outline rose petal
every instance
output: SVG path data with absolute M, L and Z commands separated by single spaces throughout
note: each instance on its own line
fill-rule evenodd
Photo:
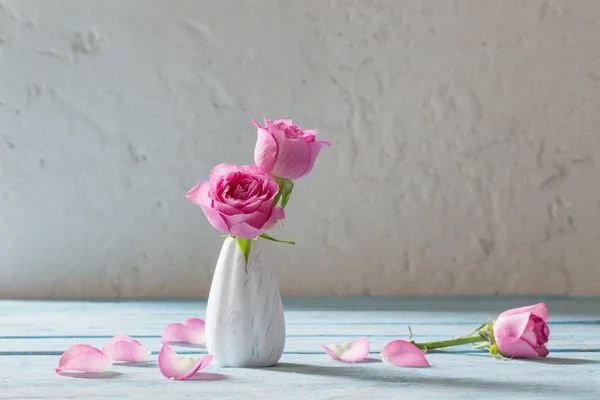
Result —
M 280 206 L 277 206 L 273 208 L 272 216 L 271 214 L 270 224 L 274 226 L 279 220 L 285 219 L 285 212 L 284 208 Z
M 203 332 L 205 328 L 205 321 L 199 318 L 189 318 L 184 321 L 184 325 L 185 325 L 191 328 L 198 329 L 202 329 Z
M 231 173 L 235 173 L 238 172 L 239 168 L 237 165 L 228 163 L 223 163 L 215 166 L 211 171 L 209 175 L 209 181 L 211 184 L 215 183 L 219 181 L 219 177 L 226 176 Z
M 241 165 L 236 167 L 243 172 L 250 175 L 255 176 L 267 176 L 264 171 L 257 166 L 255 165 Z
M 549 352 L 548 348 L 544 345 L 541 345 L 536 348 L 535 349 L 535 350 L 539 357 L 544 358 L 547 356 L 548 356 Z
M 307 142 L 302 139 L 292 139 L 286 138 L 284 132 L 280 133 L 274 132 L 274 136 L 277 143 L 278 149 L 277 159 L 272 170 L 270 171 L 273 175 L 294 180 L 303 177 L 305 172 L 311 168 L 310 164 L 311 160 L 311 143 Z
M 259 127 L 258 130 L 258 136 L 254 154 L 254 158 L 256 165 L 264 171 L 269 172 L 273 169 L 277 157 L 278 145 L 272 134 L 263 128 Z M 258 126 L 258 122 L 252 121 Z
M 213 356 L 209 354 L 200 359 L 192 359 L 194 358 L 179 355 L 169 347 L 167 345 L 163 345 L 158 357 L 158 364 L 161 372 L 167 379 L 184 380 L 195 374 L 196 372 L 205 368 L 211 363 Z
M 516 337 L 497 337 L 496 340 L 496 344 L 501 354 L 507 357 L 524 358 L 536 358 L 541 356 L 532 346 L 525 341 Z M 548 353 L 541 350 L 542 355 L 544 353 L 546 354 L 541 357 L 545 357 Z M 546 350 L 545 346 L 541 346 Z
M 267 229 L 260 228 L 256 228 L 244 222 L 240 222 L 233 225 L 229 228 L 229 233 L 234 236 L 243 239 L 252 239 L 258 236 L 263 233 Z
M 311 154 L 309 163 L 307 169 L 304 173 L 304 176 L 309 174 L 312 170 L 314 166 L 317 157 L 321 150 L 325 147 L 329 147 L 332 145 L 331 142 L 327 141 L 316 141 L 311 143 L 310 144 Z
M 186 198 L 193 203 L 199 206 L 204 212 L 211 225 L 216 229 L 223 232 L 227 232 L 228 228 L 227 224 L 225 222 L 217 210 L 211 208 L 212 201 L 209 196 L 210 184 L 206 181 L 200 183 L 188 191 Z
M 174 323 L 167 326 L 164 330 L 162 335 L 161 342 L 164 343 L 175 341 L 183 342 L 193 344 L 201 344 L 205 343 L 205 321 L 198 318 L 190 318 L 182 323 Z
M 64 352 L 59 360 L 58 367 L 55 371 L 58 373 L 65 371 L 78 371 L 92 373 L 99 373 L 107 371 L 111 366 L 113 362 L 108 356 L 98 349 L 92 346 L 84 344 L 80 344 L 76 345 L 73 345 Z
M 205 206 L 209 207 L 212 201 L 209 195 L 210 189 L 210 185 L 208 181 L 203 181 L 205 182 L 201 182 L 195 186 L 186 193 L 186 198 L 193 203 L 200 206 Z
M 412 343 L 402 340 L 396 340 L 387 344 L 382 350 L 381 357 L 384 362 L 391 365 L 403 367 L 429 367 L 430 365 L 422 351 Z
M 273 124 L 276 125 L 281 124 L 279 123 L 289 126 L 287 127 L 291 127 L 294 126 L 293 121 L 292 119 L 279 119 L 281 120 L 277 120 L 273 121 Z
M 279 220 L 285 219 L 285 212 L 282 206 L 273 207 L 270 204 L 269 213 L 271 214 L 264 214 L 259 211 L 249 215 L 240 215 L 229 218 L 231 225 L 229 229 L 229 233 L 234 236 L 244 239 L 251 239 L 256 237 L 275 226 Z
M 328 355 L 337 360 L 349 363 L 355 363 L 364 360 L 369 354 L 370 347 L 368 339 L 363 337 L 350 342 L 348 342 L 338 345 L 322 345 L 322 347 Z
M 119 335 L 110 339 L 102 348 L 102 352 L 114 361 L 141 362 L 147 360 L 151 353 L 148 349 L 143 346 L 140 342 L 126 335 Z
M 506 316 L 519 314 L 530 313 L 536 315 L 544 320 L 546 323 L 548 319 L 548 313 L 546 305 L 544 302 L 541 302 L 536 304 L 528 306 L 521 307 L 508 310 L 501 313 L 499 317 L 503 317 Z
M 525 313 L 500 315 L 494 324 L 493 331 L 495 337 L 519 337 L 524 334 L 528 327 L 533 324 L 531 313 L 527 312 Z
M 260 210 L 253 213 L 247 213 L 230 216 L 227 216 L 227 221 L 230 226 L 230 233 L 235 236 L 239 236 L 232 232 L 233 227 L 238 224 L 243 223 L 247 224 L 252 227 L 259 230 L 263 227 L 270 218 L 273 211 L 273 207 L 272 204 L 267 204 L 267 213 L 265 213 Z M 241 236 L 240 237 L 245 238 Z
M 538 343 L 546 343 L 549 341 L 549 337 L 550 331 L 548 325 L 544 322 L 539 322 L 539 321 L 535 323 L 534 328 L 535 333 L 536 331 L 537 339 Z

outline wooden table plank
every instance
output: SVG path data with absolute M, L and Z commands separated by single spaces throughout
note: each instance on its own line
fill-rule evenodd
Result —
M 398 334 L 391 333 L 387 334 L 373 333 L 381 330 L 379 325 L 363 325 L 360 330 L 353 332 L 347 332 L 342 327 L 338 330 L 333 326 L 325 330 L 317 329 L 311 334 L 309 329 L 305 329 L 303 334 L 288 334 L 286 340 L 285 353 L 322 353 L 320 344 L 334 344 L 348 341 L 364 336 L 369 339 L 372 353 L 379 353 L 384 345 L 393 340 L 400 339 L 408 340 L 408 335 L 405 329 L 398 330 Z M 101 348 L 112 335 L 100 337 L 79 336 L 61 337 L 0 337 L 0 354 L 37 353 L 49 352 L 60 353 L 72 345 L 78 343 L 86 343 Z M 569 352 L 596 351 L 600 353 L 600 326 L 574 325 L 550 325 L 551 341 L 548 348 L 552 351 Z M 464 326 L 440 325 L 419 327 L 420 334 L 412 336 L 417 341 L 422 342 L 449 338 L 470 333 Z M 157 353 L 161 346 L 159 334 L 146 337 L 130 334 L 150 350 Z M 203 352 L 203 346 L 178 346 L 173 347 L 188 352 Z M 464 352 L 470 350 L 472 346 L 468 345 L 457 348 Z
M 483 320 L 466 323 L 424 324 L 414 323 L 410 324 L 396 324 L 390 325 L 359 322 L 352 324 L 330 324 L 316 325 L 305 323 L 297 324 L 286 318 L 286 331 L 288 337 L 294 337 L 319 336 L 323 337 L 336 336 L 351 336 L 361 335 L 406 337 L 409 333 L 408 326 L 412 327 L 413 335 L 419 338 L 428 339 L 438 339 L 442 337 L 465 335 L 471 333 Z M 110 331 L 104 327 L 98 334 L 87 331 L 83 333 L 73 329 L 69 333 L 64 331 L 67 326 L 56 332 L 27 333 L 23 335 L 6 335 L 7 332 L 14 333 L 14 329 L 1 329 L 0 340 L 13 338 L 17 339 L 36 338 L 79 337 L 111 337 L 117 334 L 125 334 L 138 337 L 160 337 L 164 328 L 168 323 L 181 322 L 181 319 L 156 321 L 141 328 L 130 322 L 122 322 L 126 329 Z M 596 334 L 600 327 L 600 323 L 573 322 L 568 324 L 563 324 L 550 322 L 549 326 L 553 336 L 562 335 L 572 333 L 583 336 Z M 360 318 L 360 312 L 347 317 L 355 320 Z M 104 318 L 108 327 L 114 321 Z
M 160 349 L 159 337 L 166 324 L 204 315 L 205 300 L 144 302 L 0 301 L 0 399 L 160 399 L 164 398 L 253 399 L 273 398 L 282 399 L 481 399 L 600 399 L 600 299 L 464 297 L 444 298 L 341 298 L 285 299 L 288 338 L 284 355 L 279 366 L 268 369 L 225 369 L 212 365 L 201 378 L 219 378 L 215 380 L 177 382 L 165 380 L 156 367 L 156 352 Z M 465 346 L 453 352 L 428 354 L 432 368 L 422 369 L 394 368 L 379 362 L 350 365 L 332 361 L 322 351 L 319 344 L 341 342 L 361 335 L 370 338 L 373 359 L 388 341 L 407 337 L 407 325 L 412 326 L 416 339 L 425 340 L 466 334 L 489 317 L 493 317 L 507 308 L 543 301 L 547 302 L 550 313 L 551 342 L 549 359 L 535 361 L 499 361 Z M 54 369 L 63 350 L 75 343 L 86 343 L 101 347 L 108 338 L 119 333 L 140 337 L 140 341 L 154 352 L 147 364 L 133 366 L 115 365 L 109 373 L 93 380 L 55 375 Z M 174 347 L 180 353 L 205 353 L 203 348 Z
M 289 333 L 300 333 L 304 326 L 334 326 L 360 333 L 363 324 L 380 325 L 382 330 L 395 329 L 394 334 L 404 335 L 408 326 L 444 324 L 463 325 L 467 330 L 489 318 L 494 318 L 505 309 L 523 304 L 530 304 L 542 300 L 547 301 L 552 323 L 556 325 L 576 322 L 600 326 L 600 299 L 570 299 L 562 301 L 555 298 L 524 298 L 520 303 L 515 299 L 475 297 L 471 298 L 442 298 L 437 302 L 427 299 L 421 300 L 400 298 L 396 299 L 381 298 L 381 308 L 377 308 L 377 298 L 365 298 L 365 305 L 353 298 L 348 299 L 349 305 L 337 298 L 311 299 L 290 298 L 285 300 L 286 320 Z M 135 302 L 15 301 L 0 301 L 0 336 L 22 336 L 113 335 L 117 332 L 127 332 L 133 335 L 159 335 L 167 324 L 193 317 L 204 318 L 206 305 L 205 299 L 182 302 L 169 301 Z

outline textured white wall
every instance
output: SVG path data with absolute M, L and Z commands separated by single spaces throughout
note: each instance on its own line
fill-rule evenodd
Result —
M 543 1 L 295 1 L 0 0 L 0 296 L 177 296 L 206 295 L 222 239 L 185 195 L 217 162 L 251 163 L 255 137 L 251 118 L 292 118 L 303 127 L 320 129 L 320 138 L 335 143 L 323 151 L 311 176 L 298 182 L 284 229 L 272 234 L 297 241 L 297 246 L 273 245 L 282 292 L 288 295 L 346 294 L 533 293 L 600 295 L 600 2 L 595 0 Z

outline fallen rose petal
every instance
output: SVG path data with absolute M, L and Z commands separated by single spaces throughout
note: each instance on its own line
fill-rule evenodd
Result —
M 387 344 L 382 350 L 381 357 L 384 362 L 391 365 L 403 367 L 429 367 L 430 365 L 422 351 L 412 343 L 402 340 L 396 340 Z
M 113 363 L 112 359 L 98 349 L 92 346 L 84 344 L 79 344 L 77 345 L 73 345 L 64 352 L 59 360 L 58 367 L 55 371 L 58 373 L 65 371 L 78 371 L 90 373 L 99 373 L 107 371 Z
M 178 341 L 193 344 L 201 344 L 205 343 L 205 324 L 204 320 L 197 318 L 190 318 L 182 323 L 174 323 L 169 325 L 164 329 L 161 340 L 161 343 L 166 343 L 174 341 Z
M 338 345 L 322 345 L 323 348 L 328 355 L 337 360 L 349 363 L 355 363 L 363 360 L 369 355 L 370 348 L 368 339 L 363 337 L 350 342 L 348 342 Z
M 196 359 L 189 357 L 179 355 L 168 346 L 167 345 L 163 345 L 158 357 L 158 364 L 161 372 L 167 379 L 184 380 L 195 374 L 196 372 L 205 368 L 211 363 L 213 356 L 209 354 L 200 359 Z
M 152 352 L 147 349 L 138 341 L 126 335 L 118 335 L 109 340 L 102 348 L 102 352 L 114 361 L 139 362 L 147 360 L 151 353 Z

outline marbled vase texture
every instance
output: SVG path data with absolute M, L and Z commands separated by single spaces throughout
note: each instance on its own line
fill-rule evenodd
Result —
M 206 312 L 206 343 L 208 352 L 213 355 L 217 365 L 224 367 L 266 367 L 276 365 L 283 352 L 285 341 L 285 322 L 281 297 L 271 259 L 266 251 L 269 244 L 262 239 L 253 240 L 247 263 L 235 239 L 227 237 L 221 250 L 212 282 Z

